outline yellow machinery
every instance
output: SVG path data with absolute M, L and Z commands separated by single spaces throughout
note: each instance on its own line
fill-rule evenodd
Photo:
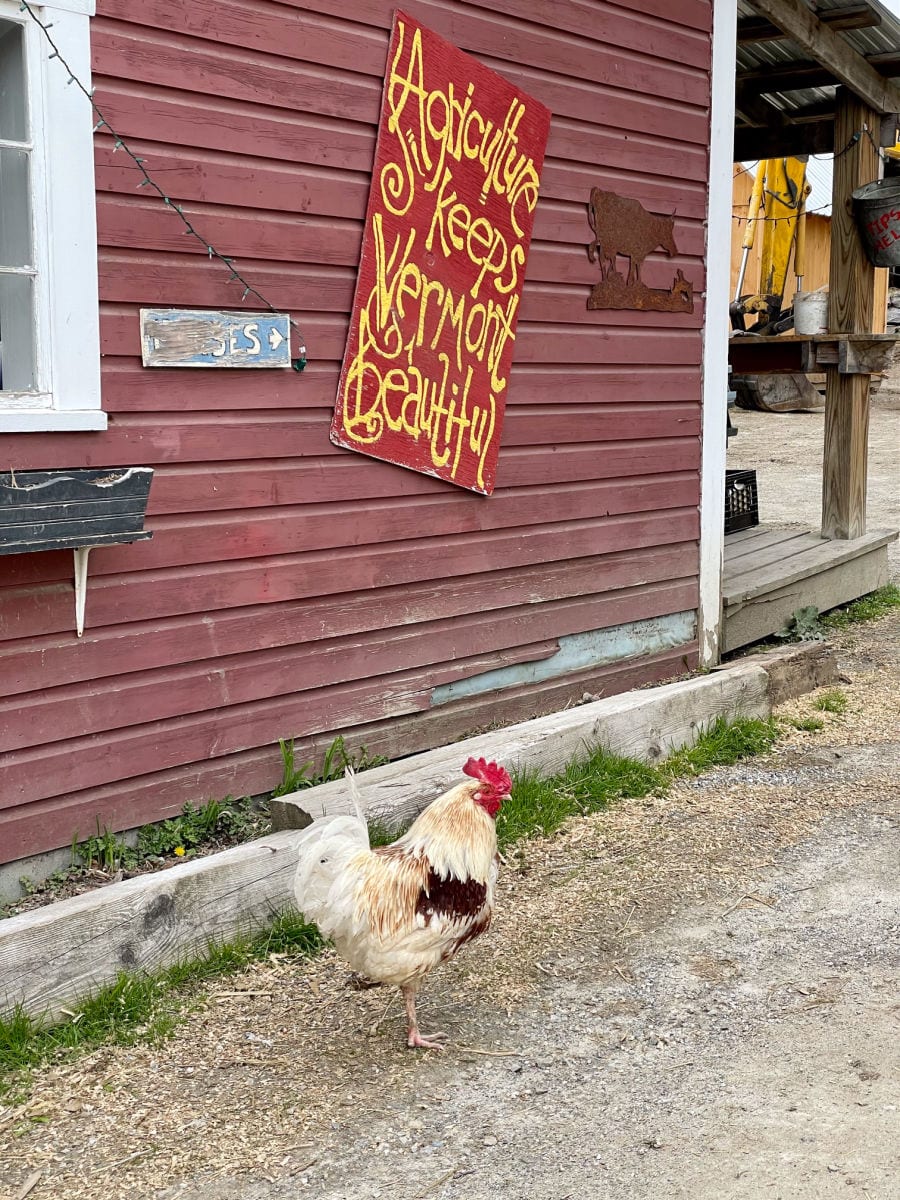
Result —
M 790 157 L 760 161 L 750 199 L 747 223 L 742 245 L 743 251 L 734 299 L 730 307 L 732 327 L 739 330 L 747 330 L 745 317 L 755 315 L 757 319 L 748 331 L 765 334 L 777 334 L 790 328 L 793 322 L 792 308 L 784 306 L 784 293 L 792 251 L 799 292 L 802 288 L 805 250 L 805 203 L 811 189 L 806 179 L 806 158 Z M 741 295 L 748 260 L 759 224 L 763 227 L 761 248 L 760 289 L 756 294 Z

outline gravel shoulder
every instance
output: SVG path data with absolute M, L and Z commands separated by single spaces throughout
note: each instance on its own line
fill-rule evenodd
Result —
M 845 714 L 817 713 L 814 693 L 784 706 L 782 716 L 820 715 L 827 727 L 817 733 L 790 729 L 771 755 L 681 782 L 665 797 L 627 803 L 518 848 L 504 867 L 495 929 L 429 980 L 422 1006 L 422 1023 L 446 1029 L 454 1040 L 446 1055 L 413 1055 L 403 1047 L 402 1005 L 392 989 L 354 992 L 344 966 L 328 955 L 312 963 L 278 958 L 210 985 L 197 996 L 197 1011 L 163 1047 L 115 1047 L 39 1073 L 28 1101 L 0 1113 L 0 1196 L 13 1196 L 39 1170 L 33 1200 L 117 1199 L 280 1200 L 287 1197 L 520 1200 L 658 1197 L 868 1197 L 880 1200 L 896 1195 L 900 1010 L 900 726 L 900 614 L 840 634 Z

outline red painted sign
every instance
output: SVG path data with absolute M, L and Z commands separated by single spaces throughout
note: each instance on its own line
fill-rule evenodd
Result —
M 900 210 L 893 209 L 882 214 L 875 219 L 866 223 L 876 251 L 888 251 L 900 240 Z
M 331 433 L 334 443 L 489 495 L 493 488 L 522 287 L 550 118 L 550 111 L 496 74 L 402 13 L 396 13 L 389 52 L 378 139 L 355 300 Z

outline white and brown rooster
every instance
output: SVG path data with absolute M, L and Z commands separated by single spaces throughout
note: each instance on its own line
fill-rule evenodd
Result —
M 461 769 L 473 781 L 461 783 L 431 803 L 403 836 L 389 846 L 372 849 L 351 771 L 348 776 L 358 816 L 339 816 L 317 821 L 301 834 L 295 893 L 299 909 L 332 941 L 341 957 L 357 972 L 373 981 L 398 985 L 404 997 L 408 1021 L 408 1046 L 439 1049 L 446 1034 L 421 1035 L 417 1024 L 416 997 L 429 971 L 488 928 L 491 919 L 498 865 L 495 819 L 512 786 L 508 772 L 493 762 L 470 758 Z

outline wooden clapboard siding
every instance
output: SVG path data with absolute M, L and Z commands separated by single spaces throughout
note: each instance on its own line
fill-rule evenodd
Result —
M 700 365 L 694 331 L 681 329 L 657 330 L 652 347 L 646 346 L 643 331 L 614 327 L 601 333 L 587 324 L 569 326 L 532 321 L 517 332 L 516 351 L 518 363 L 547 362 L 555 354 L 564 362 L 583 363 L 642 363 L 650 359 L 676 365 Z M 101 320 L 101 352 L 107 356 L 127 356 L 140 354 L 140 336 L 132 310 L 107 304 Z M 311 344 L 320 345 L 323 356 L 337 361 L 346 342 L 348 323 L 347 317 L 334 318 L 308 314 L 298 318 L 305 338 Z
M 686 610 L 696 605 L 696 583 L 690 578 L 611 593 L 496 611 L 488 626 L 477 612 L 365 633 L 317 641 L 311 638 L 266 650 L 255 646 L 239 656 L 217 651 L 217 658 L 192 661 L 198 649 L 183 645 L 180 651 L 190 662 L 177 668 L 142 669 L 131 673 L 117 652 L 118 671 L 113 688 L 97 688 L 94 680 L 0 701 L 0 753 L 42 744 L 44 728 L 52 726 L 59 741 L 116 729 L 137 709 L 146 723 L 214 709 L 221 730 L 229 726 L 229 706 L 324 689 L 337 677 L 348 683 L 388 674 L 398 659 L 411 666 L 436 668 L 451 658 L 464 677 L 482 671 L 460 665 L 479 656 L 501 655 L 497 663 L 512 661 L 519 655 L 528 662 L 548 657 L 559 648 L 556 639 L 597 626 L 610 626 Z
M 664 522 L 632 519 L 602 531 L 585 525 L 566 534 L 552 527 L 527 538 L 516 531 L 504 538 L 465 538 L 459 560 L 449 557 L 441 545 L 418 544 L 415 555 L 391 549 L 379 552 L 344 550 L 336 564 L 333 555 L 325 553 L 225 564 L 199 564 L 180 569 L 114 574 L 94 580 L 89 588 L 91 622 L 95 628 L 119 626 L 193 612 L 206 614 L 245 606 L 340 595 L 348 588 L 360 590 L 372 605 L 371 587 L 408 586 L 426 578 L 436 580 L 442 596 L 453 596 L 459 582 L 451 574 L 458 561 L 469 566 L 464 578 L 479 579 L 478 588 L 494 597 L 505 593 L 499 573 L 515 572 L 537 560 L 551 577 L 556 566 L 575 580 L 582 565 L 577 556 L 583 552 L 609 589 L 644 582 L 642 560 L 629 554 L 594 557 L 612 544 L 626 543 L 637 551 L 653 546 L 662 557 L 673 557 L 673 573 L 683 573 L 697 551 L 689 542 L 698 535 L 696 515 L 669 512 Z M 48 579 L 7 586 L 0 591 L 0 630 L 8 641 L 71 630 L 71 584 L 65 577 L 69 565 L 62 553 L 48 554 Z M 544 600 L 544 588 L 534 583 L 529 594 L 535 604 Z M 454 607 L 450 599 L 443 599 L 450 612 Z M 488 544 L 492 551 L 489 560 L 484 552 Z
M 107 411 L 114 414 L 163 411 L 175 422 L 179 412 L 240 410 L 247 413 L 263 407 L 326 408 L 336 392 L 339 370 L 339 363 L 312 363 L 304 372 L 302 389 L 298 389 L 295 377 L 286 373 L 262 393 L 237 391 L 198 372 L 190 390 L 183 388 L 183 372 L 160 369 L 150 378 L 137 361 L 125 358 L 106 361 L 104 397 Z M 625 395 L 637 403 L 659 405 L 689 402 L 698 393 L 700 377 L 699 367 L 680 367 L 663 364 L 636 364 L 632 366 L 593 364 L 519 364 L 513 368 L 511 386 L 519 394 L 516 410 L 529 404 L 550 405 L 582 398 L 614 407 L 616 398 Z M 405 486 L 397 483 L 398 493 Z
M 146 571 L 206 562 L 213 563 L 329 550 L 336 545 L 372 546 L 420 539 L 425 535 L 438 542 L 450 537 L 525 526 L 539 511 L 544 521 L 564 531 L 585 522 L 600 522 L 613 516 L 657 512 L 669 503 L 683 510 L 698 505 L 699 494 L 696 474 L 685 472 L 680 476 L 660 476 L 595 483 L 587 482 L 550 488 L 510 490 L 479 510 L 441 495 L 367 503 L 364 516 L 359 513 L 359 504 L 277 507 L 238 514 L 233 512 L 156 518 L 154 539 L 149 543 L 109 548 L 102 561 L 98 553 L 97 574 L 110 574 L 131 563 Z
M 326 410 L 284 410 L 198 414 L 166 413 L 163 420 L 158 413 L 129 413 L 118 418 L 104 434 L 73 438 L 65 434 L 49 435 L 40 439 L 23 439 L 15 466 L 19 469 L 43 469 L 53 460 L 62 462 L 76 443 L 87 466 L 156 465 L 168 462 L 203 463 L 265 457 L 337 457 L 343 453 L 329 442 Z M 575 404 L 510 406 L 505 424 L 503 446 L 568 444 L 601 437 L 606 441 L 632 440 L 636 430 L 645 427 L 649 436 L 699 436 L 699 414 L 694 404 L 649 403 L 628 405 Z
M 111 421 L 105 433 L 16 436 L 12 468 L 153 465 L 148 542 L 92 552 L 84 639 L 73 637 L 72 557 L 65 551 L 7 557 L 0 578 L 0 749 L 0 861 L 65 843 L 104 822 L 118 829 L 170 814 L 187 801 L 268 790 L 279 777 L 278 737 L 299 737 L 303 752 L 321 751 L 339 732 L 391 756 L 419 750 L 502 718 L 521 720 L 595 692 L 609 693 L 674 675 L 696 664 L 696 643 L 433 708 L 433 688 L 504 667 L 553 660 L 560 638 L 697 608 L 701 358 L 709 106 L 710 0 L 411 0 L 405 9 L 548 105 L 553 118 L 521 308 L 496 490 L 490 500 L 334 447 L 327 437 L 356 279 L 393 2 L 376 0 L 100 0 L 92 28 L 95 98 L 101 109 L 199 230 L 301 328 L 310 361 L 305 373 L 142 369 L 137 315 L 139 307 L 253 308 L 225 271 L 146 188 L 106 127 L 95 135 L 104 403 Z M 637 198 L 651 211 L 674 214 L 677 256 L 650 255 L 642 274 L 649 286 L 668 287 L 678 268 L 694 284 L 694 313 L 588 312 L 585 301 L 598 272 L 587 256 L 586 201 L 594 185 Z
M 306 167 L 301 175 L 293 164 L 288 168 L 257 157 L 234 161 L 234 155 L 186 149 L 175 150 L 155 143 L 135 140 L 131 147 L 152 171 L 154 161 L 166 157 L 166 188 L 181 201 L 268 210 L 283 218 L 284 214 L 329 211 L 335 218 L 362 222 L 368 196 L 368 176 L 361 172 L 347 173 L 345 179 L 332 169 Z M 555 152 L 548 166 L 551 183 L 544 191 L 546 204 L 535 213 L 534 239 L 584 242 L 584 205 L 578 193 L 581 185 L 580 171 L 568 167 L 564 155 L 578 148 L 583 154 L 585 138 L 577 123 L 559 129 L 549 147 Z M 96 173 L 98 184 L 111 195 L 132 197 L 142 177 L 136 165 L 116 151 L 113 138 L 98 134 Z M 688 254 L 702 246 L 701 221 L 690 218 L 703 212 L 703 183 L 686 184 L 676 209 L 678 242 Z M 620 138 L 612 144 L 607 138 L 598 138 L 591 150 L 605 161 L 608 173 L 597 178 L 611 188 L 627 186 L 627 180 L 616 175 L 611 158 L 627 156 Z M 651 169 L 638 177 L 648 205 L 658 196 L 663 204 L 670 200 L 664 169 L 656 161 Z M 660 155 L 670 172 L 675 169 L 676 150 Z M 646 151 L 656 157 L 657 145 L 648 141 Z M 352 236 L 359 231 L 337 224 Z M 335 198 L 335 186 L 342 188 Z M 702 167 L 702 155 L 696 165 Z
M 436 612 L 444 619 L 468 616 L 489 584 L 493 591 L 496 611 L 574 598 L 596 603 L 678 578 L 690 567 L 691 546 L 685 543 L 669 547 L 630 551 L 608 556 L 514 568 L 500 574 L 470 575 L 453 580 L 380 588 L 377 608 L 365 591 L 223 609 L 213 615 L 175 613 L 159 619 L 85 630 L 84 638 L 76 642 L 64 633 L 18 639 L 0 650 L 0 667 L 7 696 L 84 681 L 95 681 L 169 665 L 327 639 L 429 621 Z M 594 590 L 601 575 L 608 593 L 594 600 Z
M 126 829 L 136 820 L 157 820 L 200 798 L 219 797 L 241 791 L 260 793 L 271 788 L 280 776 L 280 754 L 276 744 L 251 751 L 219 756 L 184 767 L 131 778 L 126 782 L 104 785 L 13 808 L 3 815 L 4 849 L 10 860 L 30 853 L 34 845 L 89 835 L 96 827 L 96 816 L 101 813 L 112 828 Z M 596 695 L 610 695 L 649 683 L 667 680 L 697 665 L 696 643 L 658 655 L 611 666 L 572 679 L 523 687 L 507 700 L 506 713 L 510 722 L 550 713 L 579 698 L 585 690 Z M 439 710 L 360 725 L 348 735 L 350 747 L 364 745 L 369 751 L 393 757 L 426 749 L 489 727 L 496 718 L 497 696 L 486 696 L 467 703 L 442 706 Z M 305 742 L 311 753 L 325 749 L 331 737 L 313 737 Z
M 331 594 L 347 590 L 348 586 L 364 588 L 427 579 L 447 580 L 456 576 L 517 566 L 535 560 L 547 562 L 613 552 L 623 545 L 634 548 L 685 541 L 697 537 L 698 515 L 695 506 L 645 514 L 517 527 L 499 531 L 459 532 L 449 546 L 445 537 L 423 537 L 396 544 L 347 545 L 337 552 L 330 548 L 293 555 L 254 557 L 237 551 L 231 560 L 177 562 L 153 571 L 132 547 L 108 547 L 99 552 L 90 593 L 94 620 L 109 623 L 130 619 L 131 612 L 175 603 L 174 611 L 188 611 L 184 606 L 208 604 L 217 596 L 216 607 L 255 602 L 280 582 L 293 596 Z M 42 567 L 29 570 L 16 560 L 5 573 L 9 593 L 17 584 L 26 586 L 67 576 L 70 564 L 65 551 L 42 554 Z M 120 578 L 130 570 L 134 572 L 135 592 L 152 582 L 154 597 L 124 596 Z M 179 557 L 177 534 L 169 538 L 173 556 Z M 246 584 L 233 602 L 230 589 L 242 581 Z M 186 591 L 185 574 L 197 582 Z M 229 580 L 228 587 L 218 587 L 218 577 Z M 12 603 L 13 616 L 18 615 L 18 599 Z M 168 593 L 171 582 L 176 595 Z
M 177 424 L 179 412 L 226 411 L 254 412 L 264 407 L 327 408 L 336 391 L 339 363 L 312 363 L 304 372 L 302 389 L 298 390 L 295 376 L 285 373 L 263 393 L 235 391 L 197 371 L 191 390 L 183 388 L 183 372 L 160 369 L 151 378 L 134 359 L 109 359 L 105 365 L 105 400 L 107 411 L 114 414 L 164 411 Z M 638 404 L 688 403 L 698 392 L 700 377 L 700 366 L 670 366 L 666 364 L 635 364 L 629 367 L 619 364 L 519 364 L 513 368 L 511 386 L 519 395 L 514 409 L 518 412 L 529 405 L 569 404 L 576 398 L 609 405 L 611 413 L 617 410 L 616 400 L 625 395 Z

